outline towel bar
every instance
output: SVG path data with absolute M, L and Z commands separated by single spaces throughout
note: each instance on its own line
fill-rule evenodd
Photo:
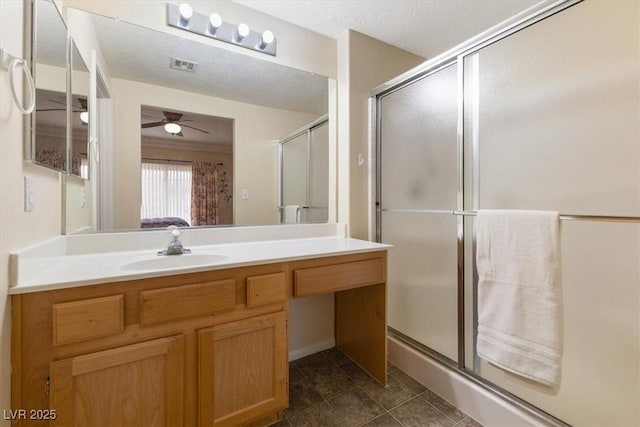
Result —
M 636 216 L 615 216 L 593 215 L 578 215 L 560 214 L 560 220 L 572 220 L 595 221 L 618 222 L 636 223 L 640 223 L 640 217 Z M 453 215 L 472 216 L 476 216 L 478 212 L 474 211 L 453 211 Z

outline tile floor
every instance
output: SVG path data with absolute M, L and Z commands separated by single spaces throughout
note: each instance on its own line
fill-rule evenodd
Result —
M 285 419 L 274 425 L 279 427 L 314 426 L 324 427 L 335 426 L 410 426 L 483 427 L 475 421 L 393 365 L 389 364 L 388 386 L 384 388 L 338 350 L 334 348 L 290 363 L 289 407 L 285 412 Z

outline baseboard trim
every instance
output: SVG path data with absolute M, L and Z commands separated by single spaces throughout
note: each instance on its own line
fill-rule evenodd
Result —
M 335 347 L 335 339 L 331 337 L 331 339 L 311 344 L 311 345 L 296 349 L 289 350 L 289 361 L 293 361 L 315 353 Z
M 541 422 L 514 405 L 497 396 L 460 374 L 444 366 L 393 337 L 388 337 L 388 355 L 389 361 L 408 374 L 483 425 L 494 427 L 542 427 L 546 425 Z

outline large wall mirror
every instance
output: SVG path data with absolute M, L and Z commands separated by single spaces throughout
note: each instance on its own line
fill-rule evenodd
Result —
M 69 8 L 75 18 L 69 22 L 70 31 L 77 22 L 91 25 L 99 58 L 104 58 L 103 70 L 107 75 L 113 109 L 110 138 L 101 138 L 100 144 L 111 144 L 113 172 L 107 179 L 112 180 L 111 206 L 98 202 L 94 209 L 106 216 L 111 211 L 113 226 L 102 230 L 129 230 L 166 225 L 175 222 L 191 226 L 276 224 L 282 222 L 279 142 L 297 130 L 313 124 L 330 112 L 329 103 L 335 101 L 335 85 L 328 78 L 259 59 L 168 33 Z M 185 181 L 180 171 L 191 170 L 191 189 L 184 182 L 162 192 L 163 201 L 147 199 L 154 184 L 148 177 L 159 173 L 149 171 L 163 165 L 165 177 L 172 176 Z M 196 193 L 200 186 L 196 180 L 203 167 L 212 169 L 214 194 Z M 319 192 L 327 198 L 329 183 L 328 177 Z M 172 208 L 147 211 L 150 205 L 165 205 Z M 216 203 L 211 214 L 204 206 Z M 181 194 L 181 201 L 175 201 L 175 194 Z M 189 206 L 175 208 L 178 202 Z M 203 219 L 196 218 L 203 211 Z M 96 200 L 110 199 L 100 196 Z M 323 206 L 333 205 L 323 201 Z
M 55 4 L 48 0 L 34 0 L 33 5 L 33 23 L 32 72 L 36 86 L 36 108 L 31 117 L 32 128 L 28 156 L 31 160 L 40 165 L 60 171 L 67 171 L 67 63 L 68 59 L 67 28 Z

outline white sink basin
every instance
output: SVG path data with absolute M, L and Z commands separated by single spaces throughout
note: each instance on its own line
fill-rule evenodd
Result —
M 121 266 L 121 270 L 130 271 L 139 271 L 182 268 L 216 264 L 227 260 L 226 256 L 214 254 L 186 254 L 182 255 L 156 256 L 152 258 L 148 258 L 127 263 Z

